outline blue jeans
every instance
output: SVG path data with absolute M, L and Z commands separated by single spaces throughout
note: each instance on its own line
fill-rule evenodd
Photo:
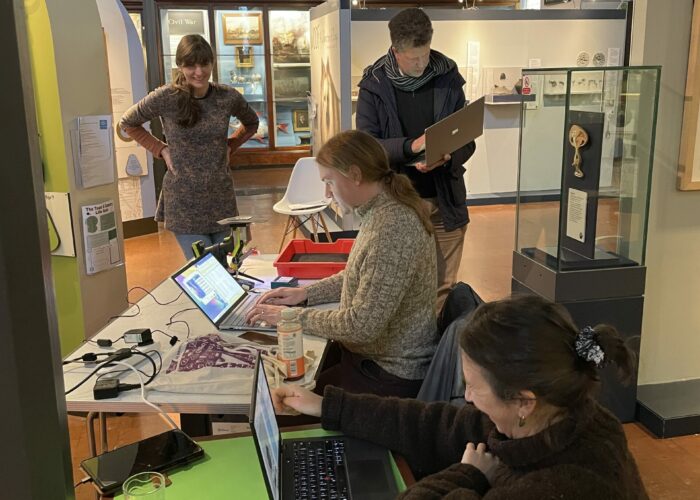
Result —
M 192 244 L 201 240 L 206 248 L 214 244 L 222 242 L 226 236 L 230 236 L 230 230 L 224 230 L 219 232 L 206 234 L 194 234 L 174 233 L 177 241 L 181 248 L 186 259 L 189 259 L 193 257 Z

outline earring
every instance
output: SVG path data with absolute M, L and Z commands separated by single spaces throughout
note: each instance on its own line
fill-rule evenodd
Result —
M 524 427 L 526 422 L 526 417 L 522 416 L 519 416 L 518 425 L 520 427 Z

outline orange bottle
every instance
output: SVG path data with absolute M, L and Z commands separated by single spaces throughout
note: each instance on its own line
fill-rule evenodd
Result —
M 305 373 L 305 367 L 303 349 L 302 327 L 296 311 L 292 308 L 282 309 L 281 316 L 281 321 L 277 324 L 278 342 L 278 358 L 285 363 L 287 369 L 286 380 L 296 380 L 302 378 Z

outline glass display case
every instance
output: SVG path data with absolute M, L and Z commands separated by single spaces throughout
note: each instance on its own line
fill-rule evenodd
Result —
M 522 103 L 516 222 L 516 253 L 533 260 L 556 272 L 644 265 L 650 186 L 660 74 L 660 67 L 595 67 L 597 68 L 523 69 L 523 81 L 528 83 L 536 97 L 535 101 Z
M 257 133 L 242 146 L 243 151 L 262 153 L 258 158 L 265 158 L 264 152 L 287 152 L 298 157 L 308 155 L 311 143 L 308 108 L 308 97 L 310 90 L 310 19 L 308 9 L 301 2 L 293 8 L 278 9 L 270 6 L 211 7 L 202 9 L 190 8 L 172 8 L 172 2 L 159 9 L 162 76 L 162 83 L 171 83 L 176 70 L 175 51 L 182 36 L 191 33 L 199 33 L 212 44 L 216 57 L 212 81 L 232 86 L 243 95 L 258 115 L 260 123 Z M 297 158 L 286 155 L 278 160 L 267 158 L 262 163 L 293 163 Z M 236 118 L 231 118 L 229 134 L 240 125 Z
M 270 146 L 266 83 L 267 79 L 265 55 L 267 46 L 264 37 L 263 11 L 259 8 L 242 10 L 214 10 L 216 41 L 216 69 L 217 81 L 231 86 L 243 95 L 257 114 L 260 121 L 257 133 L 241 147 L 245 148 L 257 148 Z M 230 122 L 229 135 L 241 125 L 236 118 L 232 117 Z
M 309 36 L 310 17 L 308 11 L 270 10 L 269 15 L 271 55 L 272 61 L 272 87 L 275 110 L 275 143 L 280 146 L 288 146 L 311 145 L 311 139 L 308 109 L 308 97 L 311 86 L 310 53 L 310 40 Z
M 207 9 L 160 9 L 161 43 L 161 51 L 163 83 L 168 84 L 172 82 L 177 67 L 175 61 L 176 49 L 182 37 L 188 34 L 199 34 L 211 44 L 211 40 L 209 30 L 209 18 Z

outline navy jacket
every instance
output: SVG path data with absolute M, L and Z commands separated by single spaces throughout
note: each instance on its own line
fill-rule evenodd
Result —
M 408 138 L 404 136 L 397 109 L 395 92 L 382 67 L 372 72 L 368 72 L 359 83 L 360 88 L 356 111 L 356 127 L 368 133 L 380 141 L 387 152 L 392 169 L 398 172 L 413 158 L 405 156 L 404 143 Z M 475 152 L 475 143 L 471 142 L 451 155 L 451 161 L 436 169 L 435 179 L 438 205 L 446 230 L 450 231 L 461 227 L 469 222 L 466 204 L 466 188 L 463 176 L 465 170 L 463 165 Z M 437 122 L 465 106 L 465 97 L 462 88 L 465 82 L 455 66 L 451 71 L 432 80 L 434 87 L 434 121 Z

